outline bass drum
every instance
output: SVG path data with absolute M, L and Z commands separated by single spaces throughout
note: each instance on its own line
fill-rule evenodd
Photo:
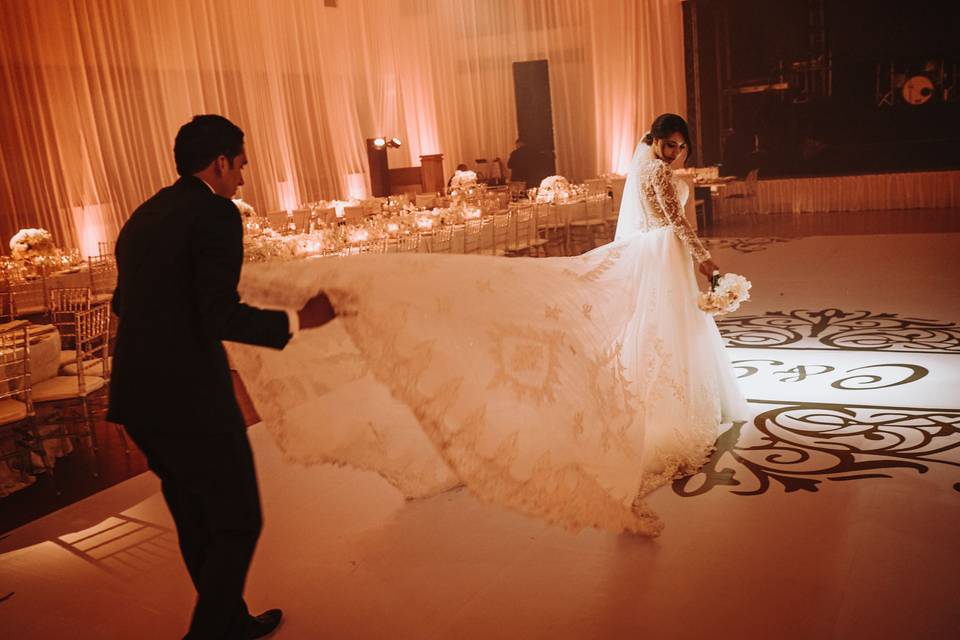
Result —
M 904 83 L 902 89 L 902 96 L 905 102 L 912 105 L 920 105 L 926 103 L 933 97 L 935 88 L 932 80 L 928 77 L 924 75 L 916 75 L 907 79 Z

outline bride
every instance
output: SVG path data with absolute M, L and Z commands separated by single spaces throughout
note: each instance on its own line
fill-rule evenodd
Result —
M 714 322 L 699 309 L 691 256 L 708 276 L 716 266 L 681 213 L 686 194 L 668 166 L 689 145 L 686 124 L 678 115 L 658 116 L 631 160 L 615 241 L 578 257 L 501 259 L 482 256 L 399 254 L 248 265 L 239 288 L 247 303 L 295 309 L 323 288 L 342 316 L 322 329 L 301 332 L 282 352 L 230 344 L 231 356 L 260 414 L 287 459 L 302 464 L 335 463 L 376 471 L 409 498 L 428 496 L 463 483 L 479 498 L 574 528 L 584 525 L 656 536 L 664 526 L 642 497 L 677 477 L 695 472 L 708 457 L 723 421 L 749 417 Z

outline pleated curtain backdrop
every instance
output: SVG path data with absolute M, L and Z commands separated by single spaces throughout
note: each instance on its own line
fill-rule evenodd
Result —
M 292 208 L 303 202 L 363 195 L 369 184 L 364 139 L 378 135 L 399 136 L 405 145 L 390 155 L 391 166 L 418 165 L 420 154 L 443 153 L 448 173 L 457 163 L 509 155 L 517 134 L 511 63 L 544 58 L 549 61 L 558 173 L 577 180 L 625 168 L 637 140 L 657 112 L 684 112 L 682 22 L 680 0 L 340 0 L 335 8 L 314 0 L 0 0 L 0 224 L 2 246 L 20 227 L 41 226 L 50 230 L 59 244 L 95 254 L 97 241 L 111 239 L 138 203 L 176 178 L 172 154 L 173 138 L 179 126 L 198 113 L 221 113 L 245 129 L 250 162 L 242 195 L 263 213 Z

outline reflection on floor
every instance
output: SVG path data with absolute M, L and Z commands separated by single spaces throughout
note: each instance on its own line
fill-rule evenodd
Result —
M 100 418 L 93 421 L 100 449 L 95 456 L 87 443 L 78 443 L 77 448 L 69 454 L 55 460 L 55 480 L 43 472 L 26 478 L 33 481 L 30 485 L 0 498 L 0 535 L 34 520 L 106 489 L 146 471 L 148 467 L 144 455 L 130 442 L 126 449 L 114 425 Z
M 266 526 L 247 586 L 252 609 L 282 606 L 288 615 L 276 638 L 793 638 L 948 638 L 960 630 L 959 560 L 954 552 L 960 524 L 960 306 L 958 234 L 799 237 L 777 231 L 760 235 L 793 239 L 746 252 L 731 244 L 714 248 L 721 269 L 745 274 L 754 282 L 752 301 L 720 324 L 741 382 L 757 413 L 754 423 L 735 425 L 720 437 L 716 453 L 701 473 L 652 494 L 650 502 L 668 524 L 658 540 L 588 530 L 572 533 L 478 502 L 463 490 L 409 503 L 373 474 L 323 467 L 287 466 L 262 425 L 250 430 L 260 474 Z M 0 635 L 22 638 L 170 638 L 182 633 L 193 601 L 190 583 L 176 553 L 175 534 L 153 477 L 145 473 L 10 533 L 0 544 Z

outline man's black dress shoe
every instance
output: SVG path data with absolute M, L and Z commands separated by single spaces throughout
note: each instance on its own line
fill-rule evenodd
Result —
M 281 621 L 283 613 L 281 609 L 271 609 L 257 616 L 251 616 L 248 623 L 246 635 L 244 636 L 245 640 L 253 640 L 267 636 L 277 628 Z

